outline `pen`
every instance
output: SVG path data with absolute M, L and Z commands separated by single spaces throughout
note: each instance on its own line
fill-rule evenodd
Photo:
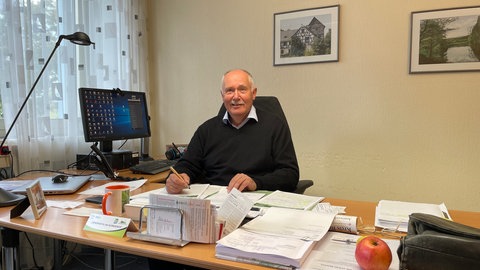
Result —
M 343 242 L 347 244 L 352 244 L 357 242 L 353 239 L 335 238 L 330 239 L 333 241 L 339 242 Z
M 171 166 L 170 165 L 170 170 L 179 178 L 184 182 L 185 182 L 187 188 L 190 189 L 190 185 L 187 183 L 186 182 L 180 174 Z

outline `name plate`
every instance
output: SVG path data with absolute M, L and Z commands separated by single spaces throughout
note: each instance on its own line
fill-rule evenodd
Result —
M 84 227 L 84 230 L 87 231 L 95 232 L 112 236 L 122 238 L 125 234 L 127 230 L 136 232 L 138 229 L 137 227 L 130 218 L 126 218 L 115 216 L 106 215 L 91 213 Z

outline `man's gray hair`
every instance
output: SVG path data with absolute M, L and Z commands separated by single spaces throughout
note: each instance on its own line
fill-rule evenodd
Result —
M 229 70 L 223 74 L 221 83 L 222 87 L 221 92 L 223 92 L 224 79 L 227 74 L 233 71 L 239 70 L 245 72 L 248 76 L 248 80 L 250 84 L 251 90 L 252 92 L 255 87 L 253 76 L 252 77 L 251 73 L 246 70 L 242 69 L 232 69 L 230 70 Z

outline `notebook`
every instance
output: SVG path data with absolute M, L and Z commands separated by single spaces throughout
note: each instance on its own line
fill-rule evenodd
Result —
M 41 177 L 37 178 L 41 185 L 43 191 L 45 195 L 60 194 L 70 194 L 74 193 L 87 183 L 90 180 L 91 176 L 69 176 L 65 182 L 61 183 L 55 183 L 52 181 L 52 177 Z M 26 194 L 26 188 L 30 182 L 22 186 L 16 188 L 11 191 L 19 194 Z

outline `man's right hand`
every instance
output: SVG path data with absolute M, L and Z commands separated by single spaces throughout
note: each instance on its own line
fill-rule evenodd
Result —
M 170 174 L 166 180 L 166 182 L 165 186 L 168 193 L 173 194 L 177 194 L 181 193 L 183 189 L 188 188 L 189 184 L 190 184 L 190 180 L 189 176 L 185 173 L 181 173 L 180 175 L 183 179 L 179 178 L 178 176 L 173 173 L 171 174 Z

